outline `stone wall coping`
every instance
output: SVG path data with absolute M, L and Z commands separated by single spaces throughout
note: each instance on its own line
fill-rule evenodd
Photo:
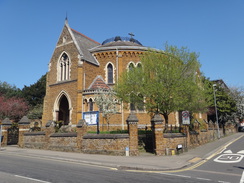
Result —
M 177 138 L 186 137 L 186 135 L 181 133 L 165 133 L 163 134 L 164 138 Z
M 160 114 L 155 114 L 151 120 L 152 123 L 159 124 L 163 123 L 164 120 L 163 119 Z
M 24 136 L 33 136 L 44 135 L 45 137 L 45 132 L 41 131 L 37 131 L 39 132 L 28 132 L 24 133 Z
M 17 123 L 20 125 L 29 125 L 30 123 L 30 121 L 27 116 L 23 116 L 19 122 Z
M 10 118 L 6 118 L 2 121 L 2 125 L 5 126 L 11 126 L 12 124 L 12 122 L 8 119 Z
M 75 132 L 71 132 L 73 133 L 55 133 L 51 134 L 50 138 L 51 137 L 77 137 L 77 133 Z
M 189 131 L 190 135 L 199 135 L 199 133 L 195 131 L 190 131 L 190 133 Z
M 138 123 L 138 119 L 136 115 L 133 113 L 129 114 L 129 115 L 126 121 L 128 124 L 137 124 Z
M 87 134 L 82 138 L 85 139 L 118 139 L 129 138 L 129 134 Z

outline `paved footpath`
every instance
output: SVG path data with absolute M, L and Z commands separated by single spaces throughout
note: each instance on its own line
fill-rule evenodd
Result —
M 65 152 L 45 150 L 35 149 L 19 148 L 16 146 L 12 146 L 2 147 L 0 153 L 10 153 L 19 154 L 30 157 L 36 157 L 53 159 L 65 161 L 80 162 L 78 163 L 91 164 L 105 166 L 113 168 L 122 169 L 127 169 L 150 170 L 174 170 L 183 168 L 194 164 L 222 150 L 225 145 L 239 137 L 244 135 L 244 133 L 237 133 L 206 144 L 202 146 L 190 150 L 179 155 L 169 156 L 157 156 L 149 154 L 142 154 L 139 156 L 117 156 L 103 155 L 85 154 L 81 153 Z

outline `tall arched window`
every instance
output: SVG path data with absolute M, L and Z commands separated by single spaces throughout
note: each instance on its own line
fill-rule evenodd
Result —
M 58 80 L 60 81 L 69 80 L 70 78 L 70 63 L 68 55 L 65 53 L 63 53 L 59 61 L 59 70 L 58 68 L 59 74 L 58 72 L 59 77 Z
M 93 102 L 91 98 L 89 100 L 89 111 L 93 111 Z
M 110 62 L 107 66 L 107 79 L 108 83 L 111 83 L 109 84 L 113 83 L 113 67 L 111 63 Z
M 138 63 L 137 66 L 137 68 L 142 68 L 142 67 L 141 63 Z
M 132 71 L 135 67 L 133 63 L 130 63 L 128 67 L 129 71 Z

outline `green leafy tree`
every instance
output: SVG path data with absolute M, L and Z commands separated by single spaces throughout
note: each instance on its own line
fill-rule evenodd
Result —
M 207 104 L 205 100 L 205 93 L 201 75 L 199 71 L 200 67 L 200 63 L 198 61 L 198 54 L 191 52 L 185 47 L 179 48 L 165 44 L 165 51 L 154 51 L 152 50 L 145 52 L 141 58 L 141 63 L 142 67 L 133 68 L 128 72 L 123 73 L 115 89 L 119 98 L 128 103 L 134 102 L 135 105 L 141 103 L 141 94 L 145 99 L 145 106 L 148 111 L 154 113 L 161 113 L 164 117 L 167 124 L 168 122 L 168 117 L 171 112 L 182 110 L 188 110 L 192 112 L 196 112 L 205 111 Z
M 11 85 L 6 82 L 1 82 L 0 80 L 0 94 L 8 98 L 15 97 L 20 97 L 21 95 L 21 90 L 15 86 L 13 85 Z
M 220 123 L 224 125 L 227 121 L 234 121 L 235 115 L 237 111 L 237 109 L 236 102 L 232 96 L 230 91 L 229 88 L 225 88 L 218 84 L 217 83 L 215 90 L 216 88 L 216 102 L 217 106 L 218 116 Z
M 103 89 L 99 89 L 97 92 L 97 94 L 95 96 L 95 102 L 98 107 L 99 107 L 99 111 L 101 112 L 104 119 L 105 119 L 108 126 L 108 132 L 109 130 L 110 120 L 111 116 L 117 113 L 118 111 L 118 101 L 116 100 L 116 96 L 114 91 L 110 90 Z
M 31 107 L 32 108 L 33 108 L 38 105 L 42 105 L 43 103 L 44 98 L 46 90 L 46 75 L 43 75 L 37 82 L 29 86 L 24 86 L 24 88 L 22 90 L 22 94 L 23 98 L 25 98 L 28 102 Z
M 209 103 L 209 107 L 208 118 L 209 120 L 216 121 L 216 114 L 214 96 L 214 91 L 215 93 L 216 99 L 216 103 L 218 118 L 219 124 L 222 124 L 222 126 L 225 126 L 225 123 L 229 121 L 231 122 L 235 122 L 236 118 L 240 118 L 241 113 L 242 115 L 241 109 L 241 105 L 240 105 L 243 101 L 243 96 L 240 90 L 232 89 L 228 88 L 222 80 L 215 80 L 213 81 L 207 81 L 209 82 L 208 89 L 208 95 L 211 99 Z
M 33 109 L 29 111 L 27 116 L 28 116 L 29 119 L 41 119 L 42 118 L 43 110 L 43 104 L 37 104 Z

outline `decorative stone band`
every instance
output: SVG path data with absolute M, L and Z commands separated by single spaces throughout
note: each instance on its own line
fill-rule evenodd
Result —
M 19 131 L 29 131 L 29 129 L 19 129 Z
M 162 124 L 163 124 L 163 121 L 153 121 L 155 125 Z
M 155 131 L 163 131 L 163 129 L 161 128 L 156 128 Z
M 127 121 L 127 124 L 132 125 L 137 125 L 138 123 L 138 121 Z

